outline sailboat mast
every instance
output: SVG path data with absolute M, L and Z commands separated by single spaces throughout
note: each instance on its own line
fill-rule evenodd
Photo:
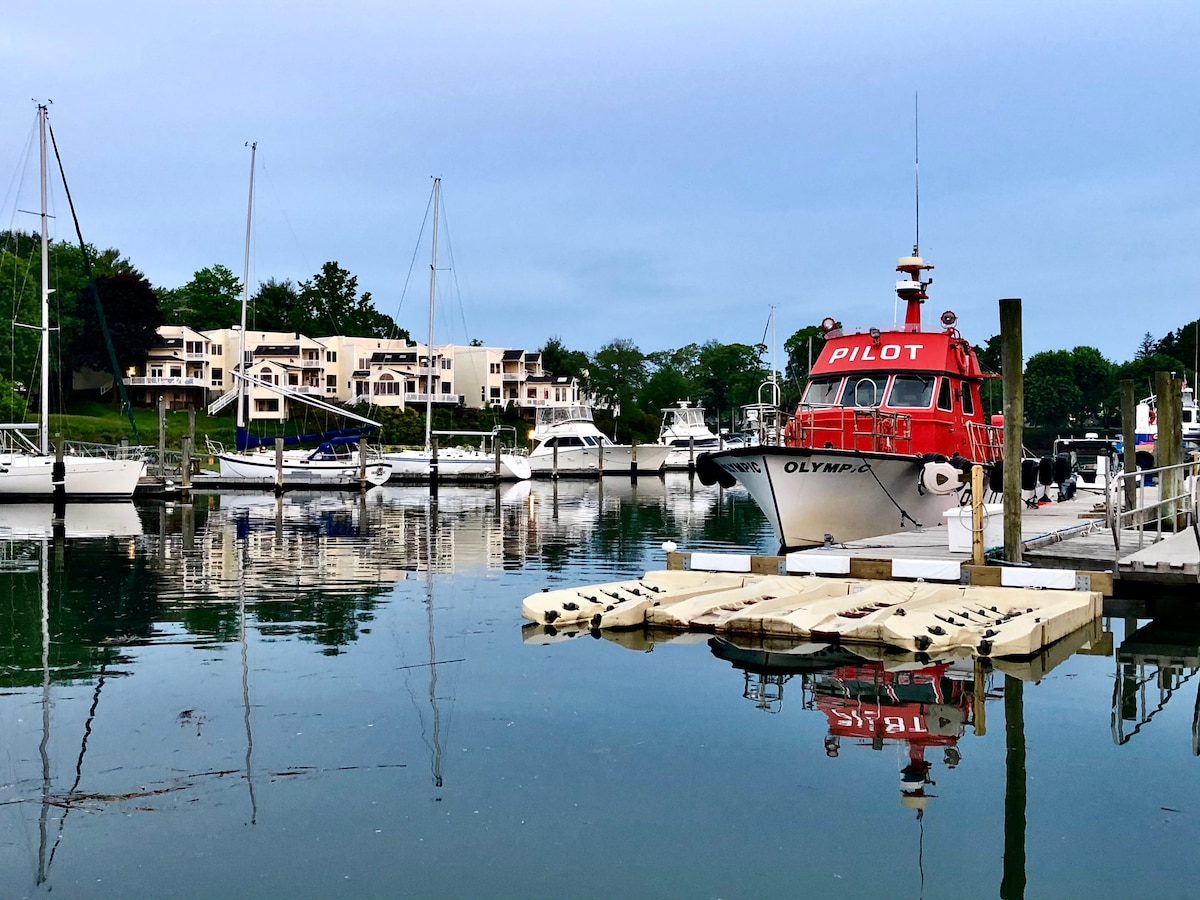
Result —
M 250 144 L 251 150 L 251 159 L 244 256 L 243 289 L 240 323 L 240 339 L 239 358 L 237 371 L 242 376 L 238 380 L 238 392 L 236 425 L 239 429 L 245 427 L 246 421 L 247 372 L 246 367 L 246 337 L 251 235 L 254 192 L 255 159 L 257 142 Z
M 40 167 L 40 202 L 41 304 L 40 351 L 41 358 L 38 438 L 38 451 L 44 455 L 49 452 L 49 324 L 49 253 L 48 224 L 46 119 L 48 110 L 46 105 L 38 104 Z
M 425 448 L 431 447 L 431 435 L 433 384 L 435 371 L 434 362 L 434 334 L 436 282 L 437 245 L 439 226 L 440 196 L 440 177 L 434 177 L 432 246 L 430 282 L 429 318 L 426 395 L 427 401 L 425 439 Z

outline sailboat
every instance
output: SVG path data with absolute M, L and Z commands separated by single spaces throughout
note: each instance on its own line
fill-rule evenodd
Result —
M 435 176 L 433 192 L 432 252 L 430 270 L 429 329 L 426 376 L 426 415 L 424 448 L 387 452 L 383 457 L 393 465 L 393 474 L 399 478 L 442 479 L 461 480 L 495 478 L 502 480 L 524 480 L 532 477 L 528 459 L 521 454 L 500 452 L 494 454 L 473 448 L 439 448 L 435 456 L 432 446 L 432 401 L 436 368 L 434 362 L 434 331 L 436 294 L 437 244 L 439 225 L 441 179 Z M 498 434 L 492 433 L 493 440 L 498 440 Z
M 0 501 L 50 501 L 59 490 L 63 499 L 73 501 L 130 499 L 145 470 L 145 459 L 84 455 L 71 447 L 64 451 L 60 467 L 50 449 L 49 432 L 49 398 L 50 388 L 49 365 L 49 250 L 47 196 L 47 105 L 39 104 L 37 108 L 40 160 L 41 315 L 40 332 L 40 385 L 38 423 L 11 423 L 0 425 Z M 26 432 L 36 432 L 32 438 Z
M 256 143 L 251 145 L 251 167 L 247 219 L 238 365 L 233 372 L 237 388 L 210 404 L 208 412 L 214 414 L 236 399 L 236 448 L 230 452 L 219 442 L 206 438 L 207 451 L 218 461 L 220 476 L 262 480 L 273 479 L 280 473 L 284 484 L 312 486 L 313 482 L 334 486 L 350 487 L 365 482 L 377 487 L 387 481 L 392 473 L 392 465 L 373 448 L 357 449 L 357 441 L 366 433 L 379 427 L 379 423 L 324 402 L 253 377 L 249 373 L 246 339 L 251 227 L 253 211 Z M 361 423 L 359 427 L 308 435 L 293 435 L 285 437 L 281 459 L 274 450 L 275 438 L 250 436 L 246 426 L 248 391 L 251 386 L 266 389 L 281 396 Z M 298 449 L 304 443 L 317 443 L 316 449 Z

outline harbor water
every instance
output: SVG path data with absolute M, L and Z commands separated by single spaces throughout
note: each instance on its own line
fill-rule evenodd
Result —
M 834 647 L 730 646 L 708 635 L 554 630 L 522 622 L 521 600 L 537 591 L 630 578 L 665 566 L 664 540 L 685 549 L 772 553 L 772 534 L 748 494 L 667 477 L 469 487 L 379 487 L 363 495 L 210 494 L 182 503 L 71 507 L 57 536 L 47 506 L 0 510 L 0 896 L 93 898 L 332 897 L 498 898 L 1023 897 L 1193 897 L 1200 882 L 1200 736 L 1197 685 L 1200 628 L 1184 615 L 1151 623 L 1143 608 L 1113 600 L 1100 633 L 1040 660 L 1006 666 L 855 655 Z M 1161 665 L 1167 652 L 1186 664 Z

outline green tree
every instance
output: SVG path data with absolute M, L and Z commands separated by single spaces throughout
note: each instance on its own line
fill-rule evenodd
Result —
M 784 343 L 785 357 L 785 370 L 783 374 L 785 407 L 790 409 L 798 403 L 810 373 L 810 362 L 816 360 L 825 344 L 825 332 L 817 325 L 809 325 L 794 332 Z
M 290 279 L 280 280 L 270 278 L 266 281 L 260 283 L 258 289 L 252 298 L 248 312 L 248 327 L 256 330 L 271 331 L 297 331 L 307 324 L 300 305 L 299 291 Z
M 739 343 L 727 344 L 710 341 L 701 346 L 697 362 L 698 401 L 710 414 L 725 416 L 731 411 L 758 400 L 759 387 L 767 380 L 770 374 L 761 362 L 762 345 L 753 346 Z
M 1083 402 L 1083 393 L 1075 379 L 1073 354 L 1069 351 L 1060 350 L 1035 353 L 1027 362 L 1024 377 L 1025 413 L 1029 424 L 1053 430 L 1068 430 L 1074 417 L 1078 416 Z
M 327 335 L 345 335 L 387 338 L 408 335 L 407 331 L 400 329 L 391 317 L 376 310 L 369 292 L 358 293 L 357 277 L 340 267 L 335 260 L 323 264 L 321 271 L 308 281 L 299 284 L 299 307 L 306 312 L 307 320 L 304 326 L 292 329 L 315 337 Z
M 586 352 L 568 349 L 559 336 L 550 337 L 540 350 L 542 366 L 545 372 L 558 376 L 575 377 L 584 390 L 588 390 L 589 362 Z
M 98 276 L 95 280 L 106 323 L 113 345 L 118 363 L 122 370 L 145 359 L 148 351 L 158 343 L 158 327 L 163 324 L 156 293 L 145 278 L 133 272 L 118 272 L 114 274 Z M 105 342 L 99 337 L 102 327 L 90 287 L 82 291 L 76 301 L 76 311 L 82 327 L 72 349 L 70 369 L 64 367 L 64 373 L 87 366 L 100 371 L 111 371 L 112 367 Z
M 183 324 L 200 331 L 222 328 L 228 328 L 241 322 L 242 283 L 228 267 L 218 264 L 195 271 L 192 279 L 180 288 L 166 293 L 167 307 L 163 312 L 173 324 Z
M 659 351 L 649 354 L 647 358 L 651 371 L 643 386 L 638 401 L 642 409 L 649 414 L 657 416 L 665 408 L 681 400 L 697 401 L 700 394 L 700 386 L 697 380 L 700 346 L 694 343 L 675 350 Z
M 634 400 L 640 393 L 647 375 L 647 362 L 645 356 L 631 339 L 618 338 L 602 346 L 592 358 L 590 368 L 591 392 L 609 409 L 623 418 L 627 432 L 635 435 L 644 430 L 643 413 Z
M 1088 346 L 1077 346 L 1071 351 L 1073 380 L 1080 391 L 1080 403 L 1076 415 L 1082 424 L 1107 425 L 1114 414 L 1119 418 L 1119 402 L 1113 364 L 1102 355 L 1098 349 Z

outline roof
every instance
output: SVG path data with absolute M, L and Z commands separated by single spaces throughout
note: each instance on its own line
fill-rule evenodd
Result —
M 258 345 L 253 351 L 256 356 L 300 356 L 300 347 L 298 344 L 294 345 L 267 345 Z

